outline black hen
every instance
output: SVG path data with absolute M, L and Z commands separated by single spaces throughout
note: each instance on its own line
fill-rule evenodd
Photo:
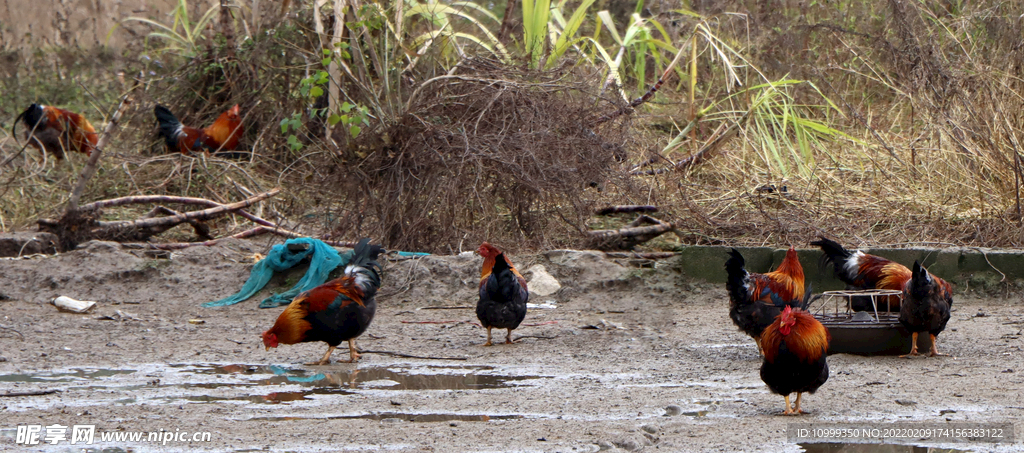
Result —
M 805 291 L 803 274 L 795 249 L 790 248 L 784 260 L 776 271 L 765 274 L 751 273 L 746 270 L 744 258 L 736 249 L 732 249 L 725 264 L 727 275 L 726 287 L 730 298 L 730 317 L 736 326 L 754 339 L 761 354 L 761 335 L 765 328 L 773 322 L 785 306 L 805 308 L 810 294 L 809 288 Z M 802 299 L 806 304 L 801 304 Z
M 918 355 L 918 348 L 917 341 L 920 332 L 928 332 L 931 339 L 931 347 L 930 356 L 947 355 L 938 353 L 936 342 L 937 335 L 944 330 L 951 316 L 952 294 L 952 287 L 943 280 L 933 277 L 919 262 L 915 261 L 911 278 L 904 289 L 904 300 L 900 310 L 899 321 L 906 329 L 912 333 L 912 347 L 910 353 L 901 357 L 913 356 Z

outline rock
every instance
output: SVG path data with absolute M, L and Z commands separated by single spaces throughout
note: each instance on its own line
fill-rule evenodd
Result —
M 641 426 L 641 430 L 651 434 L 656 434 L 659 430 L 656 426 L 648 424 L 646 424 Z
M 918 404 L 914 401 L 908 400 L 898 399 L 894 401 L 897 402 L 895 403 L 905 406 L 910 406 Z
M 592 251 L 560 250 L 553 250 L 542 253 L 544 257 L 548 259 L 553 266 L 568 268 L 568 272 L 579 272 L 573 276 L 577 282 L 589 282 L 596 284 L 607 281 L 614 281 L 623 278 L 630 270 L 611 260 L 607 259 L 604 253 Z
M 37 254 L 57 254 L 57 238 L 53 233 L 37 232 L 23 232 L 21 233 L 7 233 L 0 235 L 0 257 L 13 257 Z
M 9 360 L 6 357 L 2 356 L 0 356 L 0 363 L 6 362 Z
M 532 274 L 527 286 L 528 286 L 531 298 L 543 297 L 551 295 L 558 291 L 561 287 L 560 283 L 549 273 L 543 265 L 538 264 L 529 268 L 526 272 Z
M 604 451 L 612 449 L 616 447 L 611 443 L 607 441 L 603 440 L 597 442 L 597 445 L 599 449 L 599 451 Z
M 623 439 L 612 443 L 617 447 L 627 451 L 637 451 L 644 447 L 640 443 L 633 439 Z
M 682 409 L 680 406 L 676 405 L 670 405 L 665 408 L 665 415 L 668 416 L 676 416 L 681 414 L 682 413 Z

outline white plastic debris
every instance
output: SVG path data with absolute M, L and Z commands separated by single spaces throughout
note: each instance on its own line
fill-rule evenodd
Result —
M 548 300 L 543 303 L 528 303 L 527 306 L 530 309 L 556 309 L 557 307 L 554 300 Z
M 56 306 L 59 310 L 77 313 L 85 313 L 96 307 L 97 302 L 93 301 L 84 301 L 78 300 L 65 296 L 60 296 L 53 299 L 51 303 Z

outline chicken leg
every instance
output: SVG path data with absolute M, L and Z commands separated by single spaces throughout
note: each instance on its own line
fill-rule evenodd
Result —
M 505 343 L 508 344 L 513 344 L 514 342 L 511 337 L 512 333 L 512 329 L 510 328 L 508 329 L 507 330 L 507 334 Z
M 795 401 L 794 411 L 794 415 L 806 414 L 807 412 L 801 410 L 800 407 L 801 400 L 802 396 L 802 392 L 797 392 L 797 397 Z
M 919 333 L 914 331 L 912 334 L 912 347 L 911 351 L 907 354 L 899 356 L 901 358 L 906 358 L 911 356 L 915 356 L 919 355 L 918 350 L 917 342 Z M 934 338 L 932 346 L 934 351 Z
M 794 413 L 791 408 L 790 400 L 790 396 L 787 394 L 788 395 L 784 395 L 785 403 L 785 409 L 782 415 L 793 415 Z
M 487 332 L 487 340 L 484 344 L 483 346 L 491 346 L 493 345 L 492 340 L 492 335 L 491 333 L 492 327 L 488 326 L 487 328 L 486 326 Z
M 939 353 L 937 349 L 936 340 L 936 335 L 932 334 L 930 334 L 931 342 L 931 350 L 930 355 L 931 357 L 942 356 L 949 356 L 949 354 Z
M 330 363 L 329 359 L 331 355 L 336 348 L 336 346 L 329 346 L 329 348 L 323 357 L 319 362 L 314 362 L 304 364 L 306 365 L 326 365 Z
M 349 363 L 354 363 L 358 361 L 362 354 L 359 354 L 355 345 L 355 339 L 348 339 L 350 355 L 350 360 L 344 362 Z

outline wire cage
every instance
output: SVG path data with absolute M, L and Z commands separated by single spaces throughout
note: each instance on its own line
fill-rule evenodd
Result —
M 845 353 L 863 355 L 898 355 L 908 353 L 911 349 L 912 335 L 898 322 L 899 312 L 879 311 L 879 300 L 897 297 L 902 302 L 902 291 L 877 289 L 875 290 L 857 290 L 827 291 L 816 297 L 808 310 L 828 329 L 831 336 L 828 354 Z M 854 311 L 850 308 L 854 297 L 870 300 L 871 311 Z M 918 350 L 930 350 L 931 340 L 926 334 L 918 337 Z

